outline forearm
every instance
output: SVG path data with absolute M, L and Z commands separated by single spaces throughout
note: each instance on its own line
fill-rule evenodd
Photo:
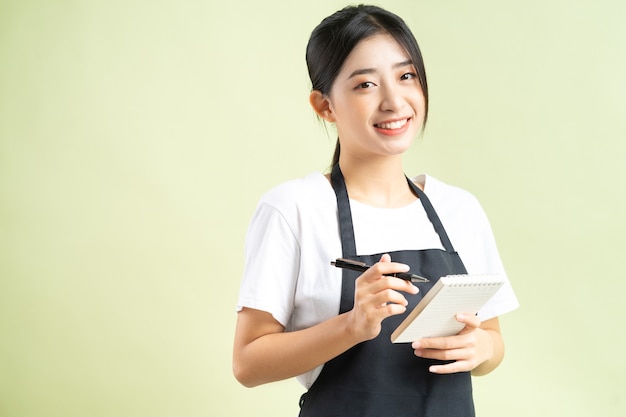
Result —
M 347 314 L 342 314 L 309 328 L 292 332 L 273 332 L 267 333 L 247 343 L 240 344 L 240 348 L 236 347 L 233 363 L 234 373 L 238 381 L 247 387 L 251 387 L 296 376 L 311 370 L 335 357 L 361 341 L 349 329 Z
M 359 343 L 374 338 L 380 333 L 382 321 L 387 317 L 405 312 L 407 301 L 401 292 L 417 293 L 418 289 L 411 282 L 387 275 L 389 274 L 408 271 L 408 266 L 391 262 L 389 255 L 383 255 L 380 262 L 371 267 L 355 281 L 355 300 L 353 309 L 308 328 L 292 332 L 285 332 L 283 326 L 268 312 L 247 308 L 242 309 L 238 314 L 233 360 L 233 370 L 237 379 L 245 386 L 252 386 L 297 376 L 325 363 Z

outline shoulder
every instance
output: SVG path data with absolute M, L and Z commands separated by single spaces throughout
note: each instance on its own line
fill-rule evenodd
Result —
M 305 224 L 317 223 L 331 219 L 336 216 L 336 200 L 334 192 L 327 178 L 321 172 L 315 172 L 301 178 L 291 180 L 275 186 L 263 195 L 258 203 L 256 215 L 266 218 L 270 216 L 282 218 L 289 226 L 293 230 L 299 229 Z
M 421 186 L 428 198 L 438 211 L 441 210 L 448 212 L 461 211 L 467 213 L 483 212 L 482 208 L 477 198 L 469 191 L 460 187 L 452 185 L 426 174 L 424 174 L 412 178 L 413 181 Z
M 305 202 L 315 201 L 321 198 L 326 198 L 333 197 L 334 193 L 326 177 L 321 172 L 314 172 L 304 177 L 287 181 L 272 188 L 262 196 L 260 202 L 278 208 L 288 208 L 293 206 L 300 205 Z
M 415 181 L 422 181 L 424 191 L 445 227 L 451 239 L 459 242 L 465 238 L 478 239 L 490 238 L 492 232 L 487 215 L 479 201 L 472 193 L 465 189 L 451 185 L 428 175 L 424 175 L 415 178 Z

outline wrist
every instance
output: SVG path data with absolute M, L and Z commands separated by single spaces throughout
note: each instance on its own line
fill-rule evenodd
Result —
M 375 332 L 369 332 L 367 328 L 363 323 L 359 321 L 354 309 L 342 314 L 338 317 L 342 318 L 342 333 L 350 345 L 353 346 L 359 343 L 370 340 L 376 337 L 379 333 Z

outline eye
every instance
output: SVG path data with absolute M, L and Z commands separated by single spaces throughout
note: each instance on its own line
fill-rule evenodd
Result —
M 405 73 L 399 78 L 402 80 L 408 80 L 416 78 L 418 76 L 414 73 Z
M 372 82 L 369 81 L 361 83 L 355 88 L 358 89 L 366 89 L 374 87 L 376 85 Z

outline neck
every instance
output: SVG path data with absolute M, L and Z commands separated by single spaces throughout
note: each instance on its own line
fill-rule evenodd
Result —
M 390 208 L 401 207 L 411 203 L 416 199 L 409 187 L 403 170 L 401 156 L 394 156 L 364 161 L 341 157 L 339 162 L 350 198 L 371 206 Z

